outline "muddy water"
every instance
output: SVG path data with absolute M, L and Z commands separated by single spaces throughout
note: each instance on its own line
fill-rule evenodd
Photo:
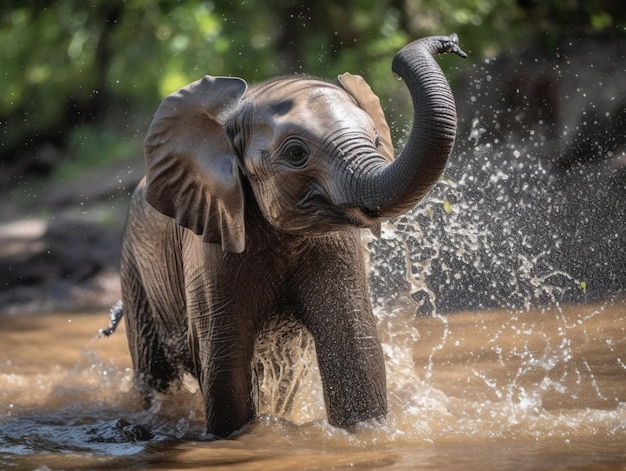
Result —
M 0 321 L 0 469 L 18 470 L 79 469 L 238 469 L 456 469 L 473 470 L 496 469 L 626 469 L 626 299 L 576 306 L 556 306 L 543 311 L 462 313 L 443 317 L 415 318 L 411 306 L 398 307 L 379 314 L 388 368 L 390 415 L 384 424 L 367 425 L 351 434 L 331 427 L 324 420 L 323 403 L 315 366 L 306 363 L 293 409 L 277 418 L 270 390 L 260 400 L 261 418 L 232 440 L 209 441 L 202 434 L 202 405 L 193 380 L 180 392 L 162 398 L 146 411 L 131 387 L 130 363 L 123 330 L 109 339 L 97 339 L 95 334 L 106 321 L 106 313 L 3 317 Z

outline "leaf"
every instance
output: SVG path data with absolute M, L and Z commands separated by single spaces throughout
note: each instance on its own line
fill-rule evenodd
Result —
M 586 281 L 580 281 L 579 285 L 584 294 L 586 294 L 587 289 L 587 285 Z
M 444 199 L 443 203 L 443 207 L 444 209 L 447 214 L 450 214 L 453 210 L 452 204 L 446 199 Z

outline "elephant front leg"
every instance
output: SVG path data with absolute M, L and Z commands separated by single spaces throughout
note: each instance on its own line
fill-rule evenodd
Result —
M 387 411 L 386 378 L 383 352 L 370 302 L 365 262 L 359 233 L 354 231 L 332 235 L 325 239 L 319 239 L 303 261 L 303 269 L 299 270 L 293 280 L 300 315 L 303 323 L 314 339 L 318 363 L 322 381 L 328 419 L 331 424 L 346 428 L 367 420 L 385 418 Z
M 318 363 L 323 385 L 324 395 L 329 423 L 338 427 L 348 428 L 360 422 L 372 419 L 383 419 L 387 414 L 386 380 L 383 354 L 376 330 L 373 316 L 370 311 L 351 318 L 333 319 L 325 326 L 321 326 L 321 330 L 314 328 L 313 334 L 315 341 Z M 346 313 L 336 313 L 340 317 Z
M 251 363 L 253 352 L 254 340 L 245 338 L 246 329 L 241 329 L 225 314 L 193 321 L 190 331 L 190 342 L 196 364 L 196 373 L 203 397 L 205 408 L 207 433 L 219 437 L 226 437 L 237 431 L 255 418 L 255 408 L 252 396 L 252 380 Z

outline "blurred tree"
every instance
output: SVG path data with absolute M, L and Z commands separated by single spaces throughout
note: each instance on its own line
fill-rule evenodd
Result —
M 536 24 L 543 30 L 572 34 L 579 34 L 584 33 L 591 34 L 612 32 L 617 26 L 623 28 L 626 23 L 626 9 L 623 2 L 608 0 L 517 0 L 518 4 L 524 12 L 524 16 L 527 22 Z
M 393 100 L 393 95 L 405 93 L 391 78 L 390 63 L 394 53 L 411 39 L 430 34 L 459 33 L 464 47 L 476 60 L 531 32 L 551 18 L 550 28 L 575 16 L 582 29 L 606 30 L 625 23 L 624 13 L 613 0 L 578 1 L 490 0 L 362 0 L 299 2 L 292 0 L 201 1 L 153 0 L 29 0 L 5 0 L 0 8 L 0 163 L 5 184 L 18 173 L 47 172 L 68 155 L 64 146 L 80 138 L 99 139 L 104 143 L 110 142 L 112 133 L 140 141 L 150 116 L 163 96 L 203 75 L 238 75 L 251 82 L 286 73 L 308 73 L 330 78 L 345 71 L 363 74 L 385 103 L 401 103 L 407 100 Z M 98 157 L 77 148 L 72 158 L 108 160 L 111 156 L 107 145 L 89 145 L 87 149 L 102 148 Z M 458 63 L 441 59 L 444 67 L 458 67 Z M 101 132 L 85 132 L 85 126 L 96 126 Z M 143 116 L 141 124 L 135 124 L 135 112 Z

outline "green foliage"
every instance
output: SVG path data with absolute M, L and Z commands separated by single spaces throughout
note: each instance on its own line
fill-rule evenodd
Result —
M 612 0 L 585 2 L 574 0 L 552 0 L 541 2 L 530 0 L 369 0 L 298 2 L 291 0 L 247 0 L 241 1 L 109 0 L 6 1 L 0 9 L 0 136 L 0 163 L 26 153 L 41 140 L 67 144 L 69 137 L 85 132 L 85 125 L 102 126 L 103 118 L 135 112 L 149 117 L 162 97 L 205 74 L 240 76 L 253 83 L 279 74 L 307 73 L 330 78 L 346 71 L 363 74 L 386 105 L 402 94 L 390 71 L 390 62 L 395 52 L 412 39 L 431 34 L 459 33 L 463 48 L 477 61 L 485 54 L 491 55 L 529 31 L 559 28 L 555 21 L 575 20 L 579 29 L 611 31 L 624 24 L 625 16 Z M 460 63 L 442 57 L 441 64 L 451 73 Z M 90 131 L 94 145 L 101 145 L 102 131 Z M 91 153 L 72 146 L 80 156 Z

